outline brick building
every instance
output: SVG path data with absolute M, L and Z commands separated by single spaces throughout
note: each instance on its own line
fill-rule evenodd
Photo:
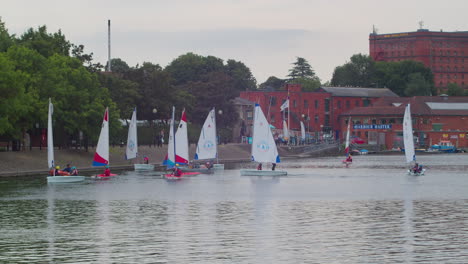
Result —
M 341 114 L 340 121 L 342 131 L 346 131 L 349 118 L 351 118 L 352 123 L 351 130 L 351 135 L 359 137 L 371 145 L 381 145 L 388 149 L 403 147 L 403 140 L 402 123 L 405 107 L 409 103 L 411 107 L 414 134 L 417 138 L 416 147 L 426 148 L 434 144 L 438 144 L 442 141 L 450 141 L 454 146 L 464 148 L 468 147 L 468 97 L 428 96 L 418 96 L 414 97 L 390 97 L 382 98 L 374 103 L 371 107 L 360 107 Z
M 430 31 L 426 29 L 420 29 L 415 32 L 408 32 L 385 34 L 379 34 L 371 33 L 369 37 L 369 55 L 376 61 L 392 61 L 413 60 L 421 62 L 427 67 L 431 69 L 434 75 L 434 82 L 436 87 L 441 88 L 446 87 L 448 83 L 455 83 L 466 89 L 468 88 L 468 31 L 452 32 L 434 31 Z
M 369 106 L 379 98 L 388 96 L 393 97 L 398 96 L 386 88 L 363 88 L 341 87 L 323 87 L 314 92 L 301 92 L 301 85 L 289 84 L 284 91 L 269 91 L 265 90 L 241 92 L 240 97 L 251 102 L 259 103 L 267 118 L 270 123 L 277 128 L 282 128 L 283 117 L 287 121 L 289 110 L 290 126 L 290 130 L 296 131 L 300 131 L 300 122 L 303 121 L 306 131 L 316 135 L 320 132 L 333 134 L 338 138 L 341 132 L 338 118 L 343 111 L 347 111 L 362 106 Z M 290 99 L 290 108 L 281 113 L 280 107 L 286 100 L 288 96 L 288 90 Z M 246 120 L 247 128 L 251 125 L 251 120 Z M 246 117 L 250 117 L 247 112 Z

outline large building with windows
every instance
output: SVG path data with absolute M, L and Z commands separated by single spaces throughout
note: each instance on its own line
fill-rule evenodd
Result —
M 421 62 L 427 67 L 431 69 L 434 75 L 434 81 L 435 85 L 439 90 L 444 88 L 450 83 L 455 83 L 468 90 L 468 31 L 445 32 L 441 31 L 430 31 L 426 29 L 420 29 L 415 32 L 408 32 L 384 34 L 371 33 L 369 37 L 369 52 L 371 57 L 376 61 L 392 61 L 413 60 Z
M 304 122 L 305 130 L 316 136 L 326 133 L 332 135 L 337 138 L 341 136 L 339 117 L 341 113 L 362 106 L 366 107 L 372 105 L 372 103 L 382 97 L 396 97 L 398 96 L 387 88 L 364 88 L 342 87 L 322 87 L 314 92 L 303 92 L 300 85 L 290 84 L 285 87 L 285 90 L 275 91 L 262 90 L 241 92 L 240 97 L 250 102 L 259 103 L 267 118 L 271 125 L 279 129 L 283 127 L 283 120 L 290 124 L 290 130 L 295 131 L 300 131 L 300 122 Z M 253 112 L 243 112 L 241 115 L 241 120 L 245 125 L 243 134 L 249 136 L 253 118 Z M 280 107 L 286 100 L 289 94 L 290 99 L 289 108 L 281 112 Z
M 403 147 L 403 133 L 402 123 L 406 105 L 410 104 L 413 123 L 414 135 L 416 139 L 416 147 L 427 148 L 435 144 L 439 144 L 442 142 L 448 142 L 452 145 L 461 148 L 468 148 L 468 97 L 431 96 L 417 96 L 415 97 L 386 97 L 374 102 L 373 106 L 356 108 L 341 114 L 340 119 L 341 130 L 346 131 L 349 120 L 351 120 L 351 135 L 363 139 L 367 144 L 384 146 L 382 148 L 389 149 Z

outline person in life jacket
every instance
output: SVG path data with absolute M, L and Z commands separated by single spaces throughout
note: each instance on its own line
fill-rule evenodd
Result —
M 181 176 L 182 171 L 180 170 L 179 165 L 180 164 L 176 164 L 174 168 L 173 175 L 176 176 Z
M 350 162 L 351 164 L 352 160 L 352 157 L 350 153 L 346 159 L 346 162 Z
M 110 176 L 111 172 L 109 166 L 110 165 L 106 165 L 105 167 L 104 174 L 106 176 Z
M 74 165 L 71 169 L 71 175 L 76 176 L 78 176 L 78 171 L 76 167 Z
M 144 156 L 144 162 L 145 164 L 149 164 L 149 158 L 146 156 Z
M 262 170 L 262 163 L 259 163 L 257 167 L 257 170 Z

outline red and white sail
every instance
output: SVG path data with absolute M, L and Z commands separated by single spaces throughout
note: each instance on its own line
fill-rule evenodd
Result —
M 93 166 L 104 166 L 109 164 L 109 117 L 108 108 L 106 108 L 103 119 L 102 126 L 95 154 L 93 161 Z

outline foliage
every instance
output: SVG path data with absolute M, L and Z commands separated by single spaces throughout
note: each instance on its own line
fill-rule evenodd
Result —
M 32 28 L 29 29 L 17 40 L 18 44 L 22 45 L 30 49 L 35 50 L 45 57 L 49 57 L 53 55 L 53 54 L 57 54 L 65 56 L 69 56 L 69 52 L 72 45 L 65 37 L 60 30 L 58 32 L 51 34 L 47 32 L 47 27 L 44 25 L 35 30 Z
M 127 73 L 130 69 L 129 65 L 126 62 L 119 58 L 112 58 L 111 61 L 111 71 L 115 73 L 123 74 Z M 106 71 L 108 68 L 108 61 L 105 66 Z
M 407 82 L 405 91 L 404 91 L 406 96 L 430 96 L 432 93 L 431 84 L 424 78 L 420 72 L 416 72 L 418 73 L 413 73 L 408 76 L 408 82 Z
M 457 84 L 455 83 L 449 83 L 447 86 L 447 95 L 452 96 L 464 96 L 465 94 L 464 89 Z
M 239 61 L 232 60 L 228 60 L 225 67 L 226 68 L 226 72 L 232 79 L 234 83 L 234 89 L 238 91 L 252 90 L 256 90 L 257 86 L 256 85 L 256 80 L 253 76 L 249 68 L 243 63 Z
M 291 83 L 296 84 L 300 84 L 302 88 L 302 91 L 307 92 L 312 92 L 319 88 L 320 88 L 321 84 L 319 79 L 316 77 L 312 78 L 298 78 L 290 82 Z
M 286 82 L 286 80 L 278 78 L 274 76 L 270 76 L 264 83 L 260 84 L 259 88 L 262 89 L 271 89 L 276 91 L 281 89 L 285 86 Z
M 350 62 L 348 62 L 341 66 L 337 66 L 334 71 L 333 76 L 331 81 L 331 85 L 336 86 L 342 86 L 365 87 L 370 87 L 374 86 L 374 82 L 373 78 L 375 70 L 375 64 L 371 57 L 367 55 L 359 54 L 355 54 L 350 58 Z
M 307 61 L 307 60 L 301 57 L 297 57 L 297 61 L 293 63 L 294 67 L 289 70 L 288 78 L 289 76 L 291 80 L 293 80 L 297 78 L 313 78 L 315 77 L 315 73 L 312 68 L 310 64 Z
M 13 39 L 8 32 L 7 27 L 6 29 L 5 25 L 0 16 L 0 52 L 4 52 L 8 50 L 9 47 L 13 45 Z

